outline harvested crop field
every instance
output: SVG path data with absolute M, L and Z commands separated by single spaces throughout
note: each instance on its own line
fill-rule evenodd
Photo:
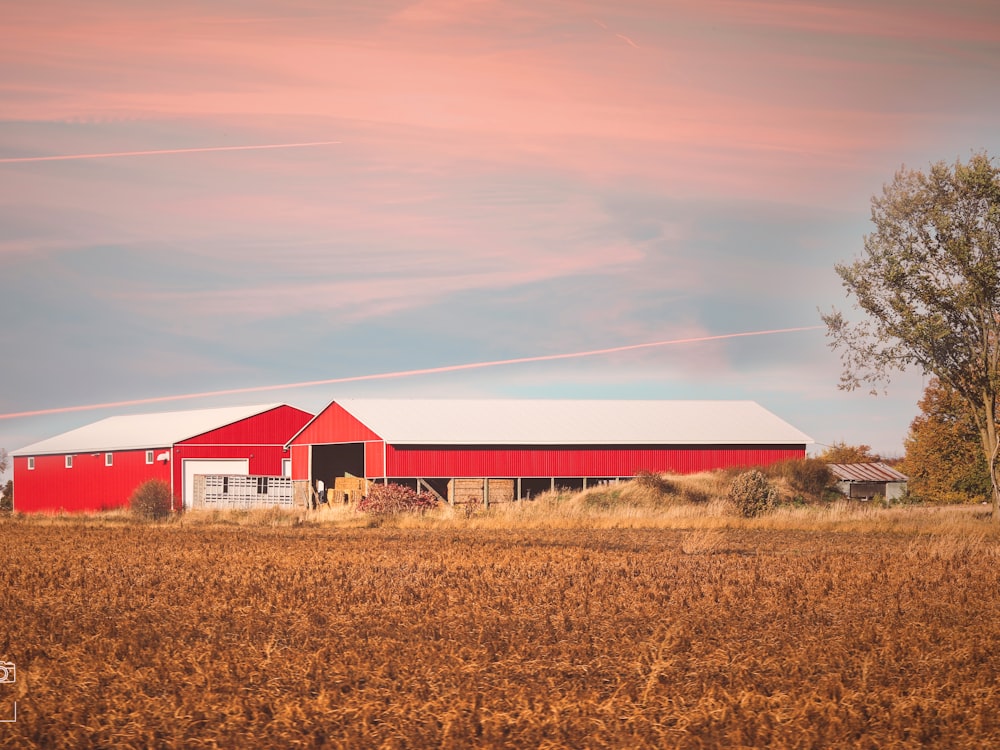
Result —
M 17 701 L 17 722 L 0 724 L 0 747 L 562 747 L 977 748 L 1000 745 L 1000 568 L 996 541 L 949 536 L 754 528 L 702 529 L 551 529 L 267 527 L 14 520 L 1 522 L 0 659 L 16 663 L 17 682 L 0 686 L 0 713 Z

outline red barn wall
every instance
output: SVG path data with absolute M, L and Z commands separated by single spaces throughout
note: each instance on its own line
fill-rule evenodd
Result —
M 175 494 L 184 503 L 189 499 L 183 497 L 183 460 L 188 459 L 212 459 L 217 458 L 248 459 L 250 475 L 282 476 L 282 460 L 291 457 L 291 453 L 282 446 L 312 418 L 312 414 L 290 406 L 284 405 L 268 411 L 201 434 L 178 443 L 173 450 L 173 485 Z
M 383 441 L 377 441 L 364 443 L 365 459 L 365 469 L 367 478 L 378 478 L 384 476 L 384 467 L 387 460 L 387 456 L 386 452 L 388 448 Z M 421 476 L 433 476 L 431 475 L 418 475 Z M 405 476 L 401 474 L 399 476 Z
M 762 466 L 788 459 L 805 458 L 805 445 L 749 446 L 687 446 L 667 447 L 645 446 L 548 446 L 544 447 L 498 446 L 438 447 L 388 445 L 386 450 L 387 474 L 392 477 L 627 477 L 641 470 L 687 474 L 719 468 Z M 369 477 L 382 475 L 370 472 Z
M 146 449 L 113 452 L 113 466 L 105 466 L 105 453 L 73 454 L 73 468 L 65 468 L 65 454 L 34 456 L 35 468 L 28 471 L 28 456 L 14 457 L 15 510 L 19 512 L 93 512 L 125 507 L 136 486 L 152 478 L 170 482 L 170 467 L 168 462 L 156 461 L 152 464 L 146 464 Z M 155 448 L 154 456 L 165 452 L 167 448 Z
M 293 480 L 310 480 L 309 474 L 310 468 L 309 460 L 310 446 L 305 444 L 294 444 L 290 446 L 289 455 L 292 461 L 292 476 Z
M 171 484 L 175 497 L 183 502 L 183 458 L 248 458 L 250 474 L 281 476 L 283 460 L 291 455 L 283 449 L 283 444 L 312 418 L 310 413 L 285 405 L 188 439 L 174 446 L 155 448 L 155 455 L 165 452 L 172 454 L 170 462 L 145 463 L 146 450 L 114 451 L 113 467 L 104 466 L 105 454 L 74 454 L 74 465 L 70 470 L 64 467 L 64 454 L 35 456 L 35 470 L 27 470 L 27 456 L 15 457 L 15 506 L 17 511 L 99 511 L 126 506 L 133 490 L 147 479 L 158 478 Z
M 295 438 L 295 444 L 319 444 L 361 442 L 381 439 L 374 432 L 345 410 L 338 404 L 332 403 L 315 418 L 302 433 Z
M 263 413 L 184 440 L 183 445 L 275 445 L 282 446 L 312 418 L 311 414 L 291 406 L 283 405 Z

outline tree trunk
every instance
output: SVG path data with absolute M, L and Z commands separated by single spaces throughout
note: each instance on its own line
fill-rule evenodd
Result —
M 987 398 L 985 402 L 986 411 L 985 428 L 980 430 L 987 467 L 991 481 L 992 501 L 992 519 L 995 524 L 1000 524 L 1000 482 L 998 462 L 1000 451 L 1000 441 L 998 437 L 995 404 L 991 399 Z

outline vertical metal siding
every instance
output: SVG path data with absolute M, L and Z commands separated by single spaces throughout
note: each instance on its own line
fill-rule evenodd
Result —
M 172 447 L 164 446 L 154 448 L 154 454 L 171 453 L 171 462 L 145 463 L 146 450 L 113 451 L 113 466 L 105 466 L 105 452 L 74 454 L 74 466 L 65 469 L 65 454 L 35 456 L 35 470 L 27 470 L 27 457 L 15 457 L 15 503 L 17 511 L 97 511 L 125 507 L 134 489 L 147 479 L 158 478 L 171 483 L 179 501 L 183 501 L 183 458 L 247 458 L 252 474 L 280 476 L 282 459 L 289 456 L 281 446 L 312 417 L 308 413 L 290 406 L 282 406 L 210 431 Z
M 283 405 L 258 415 L 229 424 L 182 441 L 186 444 L 235 445 L 283 445 L 312 418 L 310 414 L 294 407 Z
M 529 447 L 506 446 L 500 447 L 422 447 L 388 445 L 387 450 L 387 474 L 398 477 L 592 477 L 631 476 L 641 470 L 683 473 L 693 473 L 712 469 L 764 465 L 787 459 L 804 458 L 805 445 L 751 446 L 625 446 L 598 446 L 583 448 L 576 446 Z
M 250 475 L 282 476 L 282 459 L 290 457 L 290 453 L 283 450 L 283 445 L 312 418 L 310 414 L 294 407 L 284 405 L 263 413 L 220 427 L 179 443 L 173 449 L 173 471 L 174 491 L 182 503 L 187 499 L 183 497 L 183 460 L 188 459 L 203 459 L 224 458 L 249 460 L 249 471 Z
M 306 444 L 293 444 L 290 448 L 290 455 L 292 462 L 292 476 L 293 480 L 309 480 L 309 460 L 310 446 Z
M 356 442 L 379 440 L 379 436 L 336 403 L 332 403 L 321 412 L 295 440 L 295 444 L 318 444 Z
M 27 457 L 14 457 L 15 509 L 19 512 L 93 512 L 126 507 L 130 496 L 137 486 L 150 479 L 170 480 L 170 467 L 168 462 L 156 461 L 152 464 L 145 464 L 146 450 L 138 450 L 113 452 L 113 466 L 105 466 L 105 453 L 74 454 L 73 468 L 65 468 L 65 454 L 35 456 L 35 470 L 27 470 Z M 161 447 L 154 449 L 154 457 L 169 449 Z
M 374 441 L 364 443 L 365 459 L 365 469 L 366 477 L 371 479 L 382 478 L 385 473 L 385 456 L 390 447 L 385 445 L 384 441 Z

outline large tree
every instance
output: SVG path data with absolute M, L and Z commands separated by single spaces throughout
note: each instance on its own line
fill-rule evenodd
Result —
M 909 478 L 908 488 L 911 495 L 925 501 L 946 503 L 961 502 L 981 502 L 990 496 L 990 481 L 979 439 L 978 430 L 965 402 L 936 378 L 931 378 L 918 405 L 921 412 L 912 422 L 905 444 L 906 454 L 900 468 Z
M 998 478 L 997 406 L 1000 387 L 1000 171 L 985 153 L 974 154 L 967 163 L 935 163 L 927 173 L 903 168 L 872 202 L 873 233 L 865 236 L 863 254 L 851 264 L 837 264 L 836 269 L 856 308 L 866 314 L 862 320 L 851 323 L 838 310 L 823 316 L 833 348 L 840 350 L 844 367 L 840 387 L 849 390 L 868 385 L 876 392 L 888 383 L 891 373 L 914 365 L 935 376 L 967 405 L 979 436 L 980 445 L 990 476 L 994 521 L 1000 523 L 1000 484 Z

